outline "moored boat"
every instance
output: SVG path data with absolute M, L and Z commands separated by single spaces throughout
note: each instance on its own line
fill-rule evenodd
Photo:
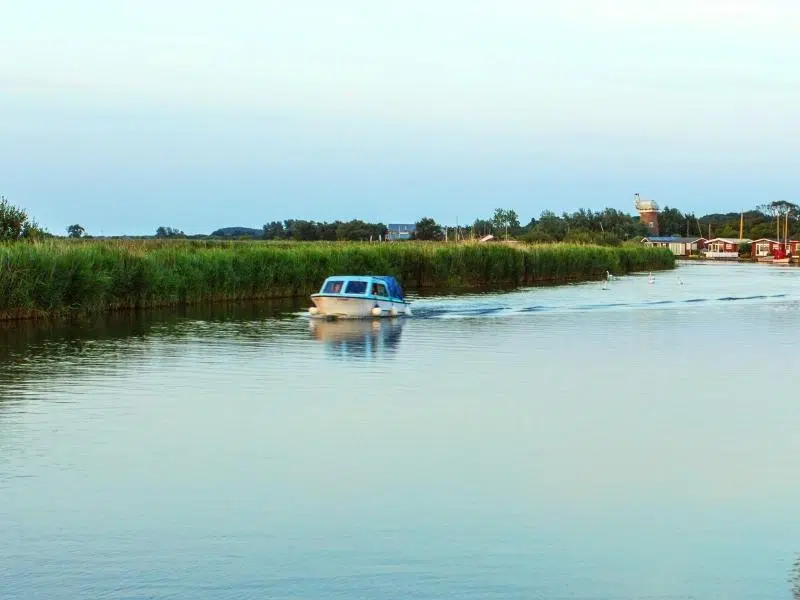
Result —
M 331 318 L 360 318 L 410 316 L 410 303 L 406 301 L 401 286 L 393 276 L 363 276 L 339 275 L 328 277 L 323 283 L 318 293 L 310 295 L 314 306 L 309 309 L 309 313 L 312 317 Z
M 786 249 L 786 245 L 782 245 L 782 246 L 776 249 L 774 253 L 772 262 L 775 264 L 790 264 L 791 256 L 787 253 Z

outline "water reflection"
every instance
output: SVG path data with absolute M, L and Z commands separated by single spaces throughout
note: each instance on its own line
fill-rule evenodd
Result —
M 300 305 L 296 300 L 221 304 L 142 311 L 126 311 L 83 318 L 72 321 L 26 321 L 0 322 L 0 409 L 5 401 L 14 400 L 41 387 L 46 380 L 70 374 L 78 376 L 85 370 L 101 365 L 112 366 L 152 352 L 153 339 L 177 344 L 201 340 L 205 343 L 240 345 L 250 342 L 262 342 L 283 332 L 281 323 L 294 320 Z
M 606 292 L 594 284 L 511 294 L 420 300 L 420 316 L 405 321 L 309 323 L 294 306 L 275 319 L 263 306 L 121 314 L 73 325 L 20 324 L 0 329 L 0 534 L 0 548 L 0 598 L 18 598 L 30 589 L 51 600 L 122 597 L 223 598 L 494 598 L 698 599 L 755 600 L 800 597 L 800 564 L 791 573 L 798 523 L 800 455 L 795 373 L 770 353 L 728 352 L 724 361 L 702 361 L 700 348 L 766 348 L 791 356 L 797 345 L 785 332 L 800 329 L 800 270 L 795 284 L 776 283 L 771 269 L 732 278 L 739 267 L 700 267 L 680 273 L 685 285 L 648 284 L 646 278 L 617 279 Z M 787 298 L 720 301 L 715 299 L 785 294 Z M 709 298 L 698 305 L 681 299 Z M 525 312 L 540 305 L 554 310 Z M 580 308 L 604 304 L 604 311 Z
M 396 351 L 399 345 L 402 329 L 405 323 L 405 319 L 340 320 L 331 321 L 313 319 L 310 323 L 310 329 L 313 337 L 324 344 L 329 355 L 337 358 L 356 359 L 367 359 L 392 356 Z

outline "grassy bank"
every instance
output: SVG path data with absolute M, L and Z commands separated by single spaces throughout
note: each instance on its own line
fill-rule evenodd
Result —
M 499 244 L 396 243 L 392 244 L 146 241 L 80 241 L 57 240 L 38 243 L 19 243 L 0 246 L 0 319 L 29 318 L 120 309 L 168 306 L 223 300 L 290 297 L 314 292 L 326 276 L 333 274 L 389 274 L 397 276 L 408 289 L 427 287 L 475 287 L 491 285 L 517 285 L 597 279 L 609 271 L 616 273 L 673 268 L 675 259 L 668 250 L 639 247 L 605 247 L 556 244 L 518 247 Z

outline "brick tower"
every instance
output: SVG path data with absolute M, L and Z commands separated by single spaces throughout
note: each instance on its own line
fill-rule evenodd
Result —
M 652 200 L 648 200 L 641 198 L 639 193 L 636 193 L 634 198 L 635 202 L 635 207 L 639 214 L 641 222 L 647 227 L 649 236 L 659 236 L 658 210 L 658 206 L 656 202 Z

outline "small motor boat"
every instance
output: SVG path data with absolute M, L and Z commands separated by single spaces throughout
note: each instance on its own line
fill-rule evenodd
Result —
M 783 246 L 781 246 L 775 250 L 771 260 L 775 264 L 789 264 L 791 260 L 791 257 Z
M 411 316 L 410 303 L 405 300 L 402 288 L 395 278 L 390 276 L 360 276 L 341 275 L 328 277 L 323 283 L 318 293 L 310 295 L 314 306 L 309 309 L 309 315 L 318 318 L 361 318 Z

